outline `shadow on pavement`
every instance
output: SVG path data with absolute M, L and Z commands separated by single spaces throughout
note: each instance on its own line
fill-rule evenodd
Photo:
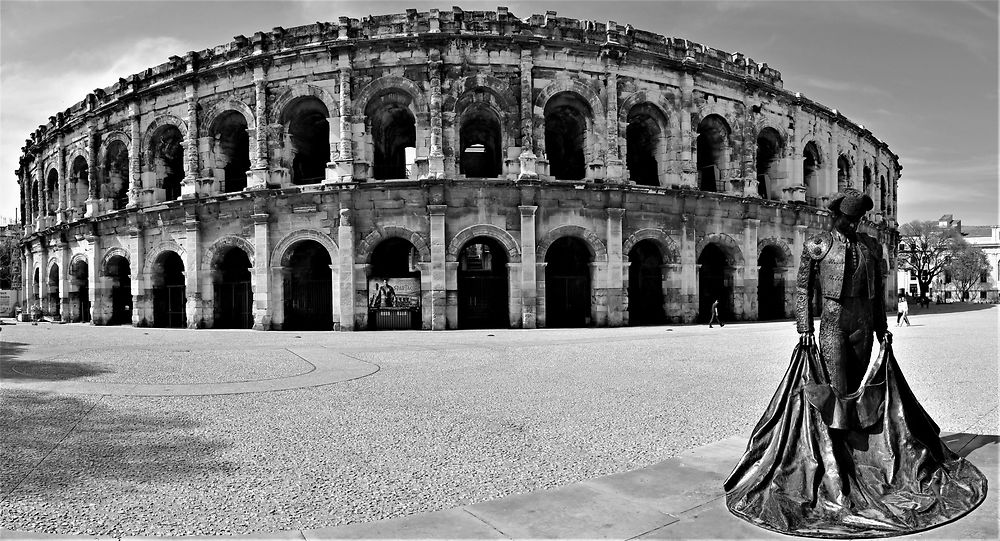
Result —
M 996 435 L 983 435 L 967 433 L 957 433 L 952 436 L 960 438 L 966 437 L 970 438 L 960 449 L 954 450 L 959 456 L 966 457 L 976 450 L 989 445 L 997 445 L 1000 441 L 1000 436 Z
M 84 363 L 68 361 L 29 360 L 17 359 L 27 350 L 28 345 L 23 343 L 3 341 L 0 345 L 0 379 L 7 380 L 34 380 L 57 381 L 101 375 L 111 371 L 98 363 Z
M 137 413 L 114 409 L 97 398 L 77 398 L 71 396 L 23 391 L 3 392 L 0 404 L 0 460 L 5 466 L 0 470 L 0 492 L 7 503 L 23 500 L 75 499 L 84 494 L 103 494 L 105 498 L 126 494 L 139 487 L 168 483 L 179 483 L 197 486 L 207 479 L 219 477 L 219 472 L 232 471 L 234 465 L 221 458 L 223 445 L 198 435 L 199 423 L 186 413 L 158 410 L 149 410 Z
M 965 312 L 986 310 L 998 305 L 993 304 L 979 303 L 953 303 L 937 304 L 931 303 L 927 308 L 923 308 L 915 302 L 911 300 L 909 303 L 909 316 L 915 315 Z M 891 312 L 894 319 L 895 317 L 895 312 Z

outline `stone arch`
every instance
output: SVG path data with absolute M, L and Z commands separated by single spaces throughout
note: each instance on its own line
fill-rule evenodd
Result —
M 242 237 L 230 235 L 221 238 L 214 242 L 205 252 L 205 256 L 202 262 L 203 270 L 210 271 L 215 263 L 217 258 L 221 257 L 230 248 L 237 248 L 243 250 L 247 255 L 251 265 L 254 265 L 254 256 L 255 252 L 254 247 L 249 241 Z
M 517 263 L 521 261 L 520 249 L 515 239 L 506 230 L 490 224 L 477 224 L 466 228 L 457 233 L 449 244 L 445 261 L 452 262 L 458 261 L 459 253 L 470 240 L 477 237 L 487 237 L 496 240 L 506 250 L 509 263 Z
M 758 240 L 757 251 L 757 259 L 759 260 L 765 248 L 772 246 L 778 249 L 781 254 L 786 267 L 791 267 L 793 263 L 793 255 L 791 250 L 786 242 L 775 237 L 770 237 Z
M 59 262 L 57 257 L 53 256 L 54 257 L 50 257 L 45 267 L 46 271 L 45 273 L 47 278 L 51 272 L 53 266 L 58 266 Z
M 605 112 L 602 101 L 597 93 L 593 88 L 580 79 L 574 78 L 567 80 L 560 80 L 554 81 L 545 87 L 536 98 L 534 102 L 535 107 L 544 110 L 546 103 L 553 97 L 562 92 L 569 92 L 577 94 L 587 102 L 591 109 L 593 116 L 593 121 L 598 125 L 605 117 Z
M 175 115 L 169 114 L 163 114 L 156 117 L 147 128 L 143 135 L 141 149 L 143 156 L 145 166 L 149 167 L 153 159 L 153 151 L 151 147 L 152 140 L 160 130 L 168 126 L 176 127 L 181 133 L 182 139 L 186 141 L 188 134 L 187 123 Z
M 354 101 L 354 115 L 363 115 L 370 101 L 381 93 L 393 89 L 400 90 L 410 95 L 416 113 L 425 113 L 429 111 L 427 103 L 421 90 L 414 81 L 404 77 L 394 76 L 385 76 L 376 79 L 367 84 L 357 95 Z
M 536 250 L 536 262 L 544 262 L 546 254 L 552 243 L 562 237 L 567 236 L 576 237 L 584 241 L 590 250 L 595 262 L 607 261 L 607 249 L 605 244 L 598 236 L 588 229 L 580 226 L 572 225 L 564 225 L 551 229 L 538 244 Z
M 499 122 L 500 142 L 502 157 L 506 157 L 506 149 L 515 145 L 520 136 L 520 131 L 518 105 L 513 99 L 514 94 L 507 83 L 488 75 L 479 74 L 462 78 L 454 87 L 459 94 L 450 98 L 455 102 L 448 109 L 454 112 L 455 153 L 461 152 L 461 133 L 466 117 L 484 109 L 493 114 Z
M 300 241 L 309 240 L 316 241 L 326 249 L 330 257 L 331 262 L 336 262 L 339 257 L 339 248 L 335 241 L 328 235 L 320 231 L 311 229 L 306 229 L 292 232 L 279 241 L 271 253 L 270 260 L 272 266 L 276 263 L 281 266 L 288 266 L 292 253 L 291 248 Z M 248 255 L 252 256 L 252 251 Z
M 639 242 L 643 240 L 650 240 L 654 242 L 660 250 L 665 263 L 678 263 L 680 260 L 680 253 L 679 248 L 674 240 L 662 230 L 654 228 L 645 228 L 636 231 L 629 236 L 623 244 L 623 260 L 627 261 L 630 253 L 634 246 Z
M 246 121 L 248 129 L 256 129 L 256 119 L 253 110 L 245 103 L 241 100 L 231 99 L 225 99 L 212 105 L 204 116 L 199 126 L 199 137 L 207 137 L 211 135 L 211 129 L 216 120 L 222 115 L 231 111 L 235 111 L 241 113 L 244 117 Z
M 100 268 L 93 271 L 94 272 L 99 272 L 103 274 L 111 258 L 117 256 L 121 256 L 129 263 L 130 267 L 133 267 L 133 262 L 131 258 L 131 254 L 125 249 L 121 247 L 112 247 L 107 250 L 102 258 Z M 132 268 L 132 272 L 135 273 L 136 269 Z
M 672 119 L 670 112 L 675 108 L 668 96 L 661 92 L 652 92 L 645 90 L 638 90 L 620 102 L 618 110 L 618 121 L 623 124 L 627 124 L 629 114 L 634 106 L 644 103 L 648 103 L 659 109 L 663 116 L 670 122 Z
M 371 232 L 359 243 L 356 261 L 361 264 L 367 264 L 374 249 L 379 243 L 389 238 L 398 237 L 408 241 L 416 248 L 420 256 L 420 261 L 425 263 L 430 261 L 430 250 L 428 244 L 421 235 L 406 228 L 395 226 L 387 226 L 383 228 L 376 228 Z
M 698 241 L 696 248 L 696 260 L 701 256 L 702 252 L 707 245 L 711 243 L 717 244 L 722 247 L 727 259 L 727 263 L 731 266 L 740 266 L 744 264 L 744 257 L 741 249 L 739 243 L 726 233 L 713 233 L 707 235 Z
M 327 90 L 321 87 L 310 84 L 297 84 L 288 87 L 275 99 L 271 108 L 271 113 L 270 124 L 281 124 L 286 108 L 299 98 L 306 97 L 314 97 L 318 99 L 326 106 L 329 116 L 334 117 L 340 115 L 339 104 Z M 248 116 L 248 127 L 251 127 L 251 120 Z
M 69 264 L 71 270 L 73 267 L 81 262 L 87 263 L 89 264 L 86 253 L 82 252 L 75 252 L 71 257 Z
M 182 247 L 176 242 L 172 240 L 168 240 L 160 243 L 150 250 L 146 257 L 143 269 L 152 269 L 159 257 L 166 252 L 170 251 L 174 252 L 181 257 L 182 261 L 186 262 L 186 253 Z M 134 274 L 139 269 L 133 269 Z
M 103 135 L 96 159 L 96 164 L 89 164 L 98 168 L 102 167 L 106 160 L 107 149 L 113 142 L 118 141 L 122 142 L 129 151 L 131 151 L 131 137 L 123 132 L 118 130 L 114 130 Z

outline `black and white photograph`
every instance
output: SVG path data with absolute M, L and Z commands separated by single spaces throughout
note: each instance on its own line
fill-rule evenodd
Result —
M 2 0 L 0 18 L 0 539 L 755 539 L 1000 538 L 1000 7 L 997 0 L 545 0 L 444 5 L 422 0 Z

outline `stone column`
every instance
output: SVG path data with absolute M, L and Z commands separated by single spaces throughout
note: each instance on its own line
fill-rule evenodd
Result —
M 531 49 L 522 48 L 520 52 L 520 91 L 521 151 L 519 158 L 520 168 L 519 179 L 537 179 L 536 164 L 537 158 L 534 152 L 532 87 L 533 83 L 532 73 L 533 69 L 533 53 Z M 532 326 L 527 328 L 534 328 L 534 313 L 532 313 Z
M 691 114 L 695 109 L 693 96 L 694 82 L 694 75 L 689 71 L 683 71 L 681 75 L 681 99 L 680 122 L 680 132 L 681 186 L 698 187 L 698 179 L 697 162 L 692 150 L 695 139 L 694 128 L 691 124 Z
M 432 47 L 429 51 L 428 74 L 430 82 L 430 125 L 429 178 L 444 178 L 444 156 L 442 148 L 443 139 L 442 112 L 441 71 L 442 64 L 440 50 Z
M 185 90 L 185 95 L 187 102 L 187 112 L 185 120 L 188 128 L 188 132 L 185 138 L 184 161 L 185 176 L 181 184 L 181 198 L 190 198 L 197 197 L 198 193 L 197 179 L 199 175 L 198 136 L 197 97 L 197 91 L 194 83 L 188 83 Z
M 340 182 L 353 182 L 354 169 L 353 138 L 351 86 L 352 68 L 350 53 L 346 50 L 341 50 L 338 57 L 339 77 L 340 134 L 339 149 L 339 158 L 335 161 L 336 173 Z M 342 318 L 342 326 L 347 322 Z
M 621 208 L 607 208 L 607 251 L 608 261 L 606 289 L 606 294 L 608 314 L 608 325 L 612 327 L 622 326 L 624 321 L 623 317 L 625 304 L 624 300 L 627 295 L 624 284 L 625 278 L 623 262 L 623 232 L 622 221 L 625 209 Z
M 431 330 L 445 330 L 447 325 L 446 316 L 446 253 L 445 222 L 447 205 L 427 205 L 430 218 L 430 243 L 431 261 L 430 265 L 431 307 Z
M 186 254 L 185 269 L 184 268 L 185 279 L 187 328 L 194 329 L 201 327 L 202 296 L 200 286 L 200 232 L 199 221 L 196 216 L 190 215 L 184 221 L 186 236 L 184 246 Z
M 141 228 L 136 225 L 128 229 L 129 237 L 128 248 L 132 258 L 130 269 L 133 278 L 130 282 L 132 301 L 132 325 L 141 326 L 145 317 L 147 306 L 151 300 L 146 298 L 143 280 L 146 271 L 145 266 L 144 241 Z
M 355 261 L 354 238 L 353 211 L 349 208 L 341 208 L 338 232 L 339 279 L 340 297 L 341 329 L 347 331 L 354 330 L 356 326 L 355 313 L 356 308 L 355 303 L 356 288 L 355 283 Z
M 255 121 L 254 138 L 255 158 L 251 168 L 247 173 L 247 190 L 266 189 L 269 173 L 268 124 L 267 81 L 266 65 L 258 64 L 253 67 L 253 77 L 255 93 Z M 255 314 L 255 329 L 257 323 Z
M 100 179 L 97 174 L 99 167 L 96 162 L 97 158 L 97 148 L 99 143 L 96 126 L 92 125 L 88 126 L 87 139 L 88 185 L 88 197 L 85 202 L 85 217 L 91 217 L 99 213 L 100 185 Z M 138 145 L 133 141 L 129 147 L 134 147 Z M 91 306 L 95 306 L 92 301 Z
M 267 330 L 271 328 L 272 313 L 270 304 L 272 283 L 271 279 L 270 258 L 269 214 L 262 212 L 252 215 L 254 226 L 254 249 L 253 288 L 254 317 L 253 330 Z
M 521 327 L 527 329 L 537 328 L 537 284 L 535 216 L 538 206 L 520 205 L 519 209 L 521 218 L 520 222 L 521 268 L 520 285 L 522 302 Z
M 699 308 L 698 274 L 696 232 L 693 223 L 688 215 L 684 214 L 681 218 L 680 265 L 681 271 L 680 285 L 682 298 L 681 302 L 682 320 L 686 323 L 694 322 L 698 314 Z
M 85 237 L 87 241 L 86 254 L 88 265 L 88 293 L 90 304 L 91 318 L 91 325 L 103 324 L 104 322 L 100 316 L 102 312 L 102 293 L 99 289 L 101 282 L 99 279 L 105 270 L 100 267 L 100 261 L 99 237 L 93 234 L 89 234 Z
M 609 182 L 622 182 L 626 180 L 625 165 L 620 156 L 619 139 L 618 102 L 617 69 L 609 67 L 606 75 L 607 81 L 607 178 Z
M 759 314 L 758 297 L 759 278 L 758 247 L 758 234 L 760 223 L 760 219 L 744 218 L 743 249 L 745 262 L 744 269 L 745 275 L 743 279 L 743 305 L 742 312 L 744 320 L 756 320 Z
M 58 188 L 58 194 L 56 216 L 57 222 L 62 223 L 66 221 L 66 211 L 69 207 L 67 203 L 67 184 L 65 160 L 65 138 L 64 134 L 60 132 L 57 139 L 58 145 L 56 163 L 58 179 L 57 190 Z
M 134 208 L 140 205 L 140 196 L 142 191 L 141 166 L 141 157 L 142 153 L 140 127 L 140 113 L 138 101 L 131 101 L 128 107 L 130 123 L 130 129 L 131 143 L 129 147 L 129 155 L 130 181 L 127 208 Z
M 40 231 L 45 228 L 45 218 L 47 215 L 47 192 L 45 184 L 44 171 L 44 167 L 40 154 L 36 159 L 37 166 L 36 171 L 38 202 L 38 224 L 36 230 Z

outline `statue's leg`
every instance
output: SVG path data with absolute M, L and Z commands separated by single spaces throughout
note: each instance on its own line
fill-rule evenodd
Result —
M 846 374 L 844 365 L 846 349 L 846 337 L 841 326 L 841 318 L 842 306 L 837 302 L 830 299 L 824 299 L 818 339 L 821 356 L 831 385 L 839 392 L 843 393 L 846 386 Z

